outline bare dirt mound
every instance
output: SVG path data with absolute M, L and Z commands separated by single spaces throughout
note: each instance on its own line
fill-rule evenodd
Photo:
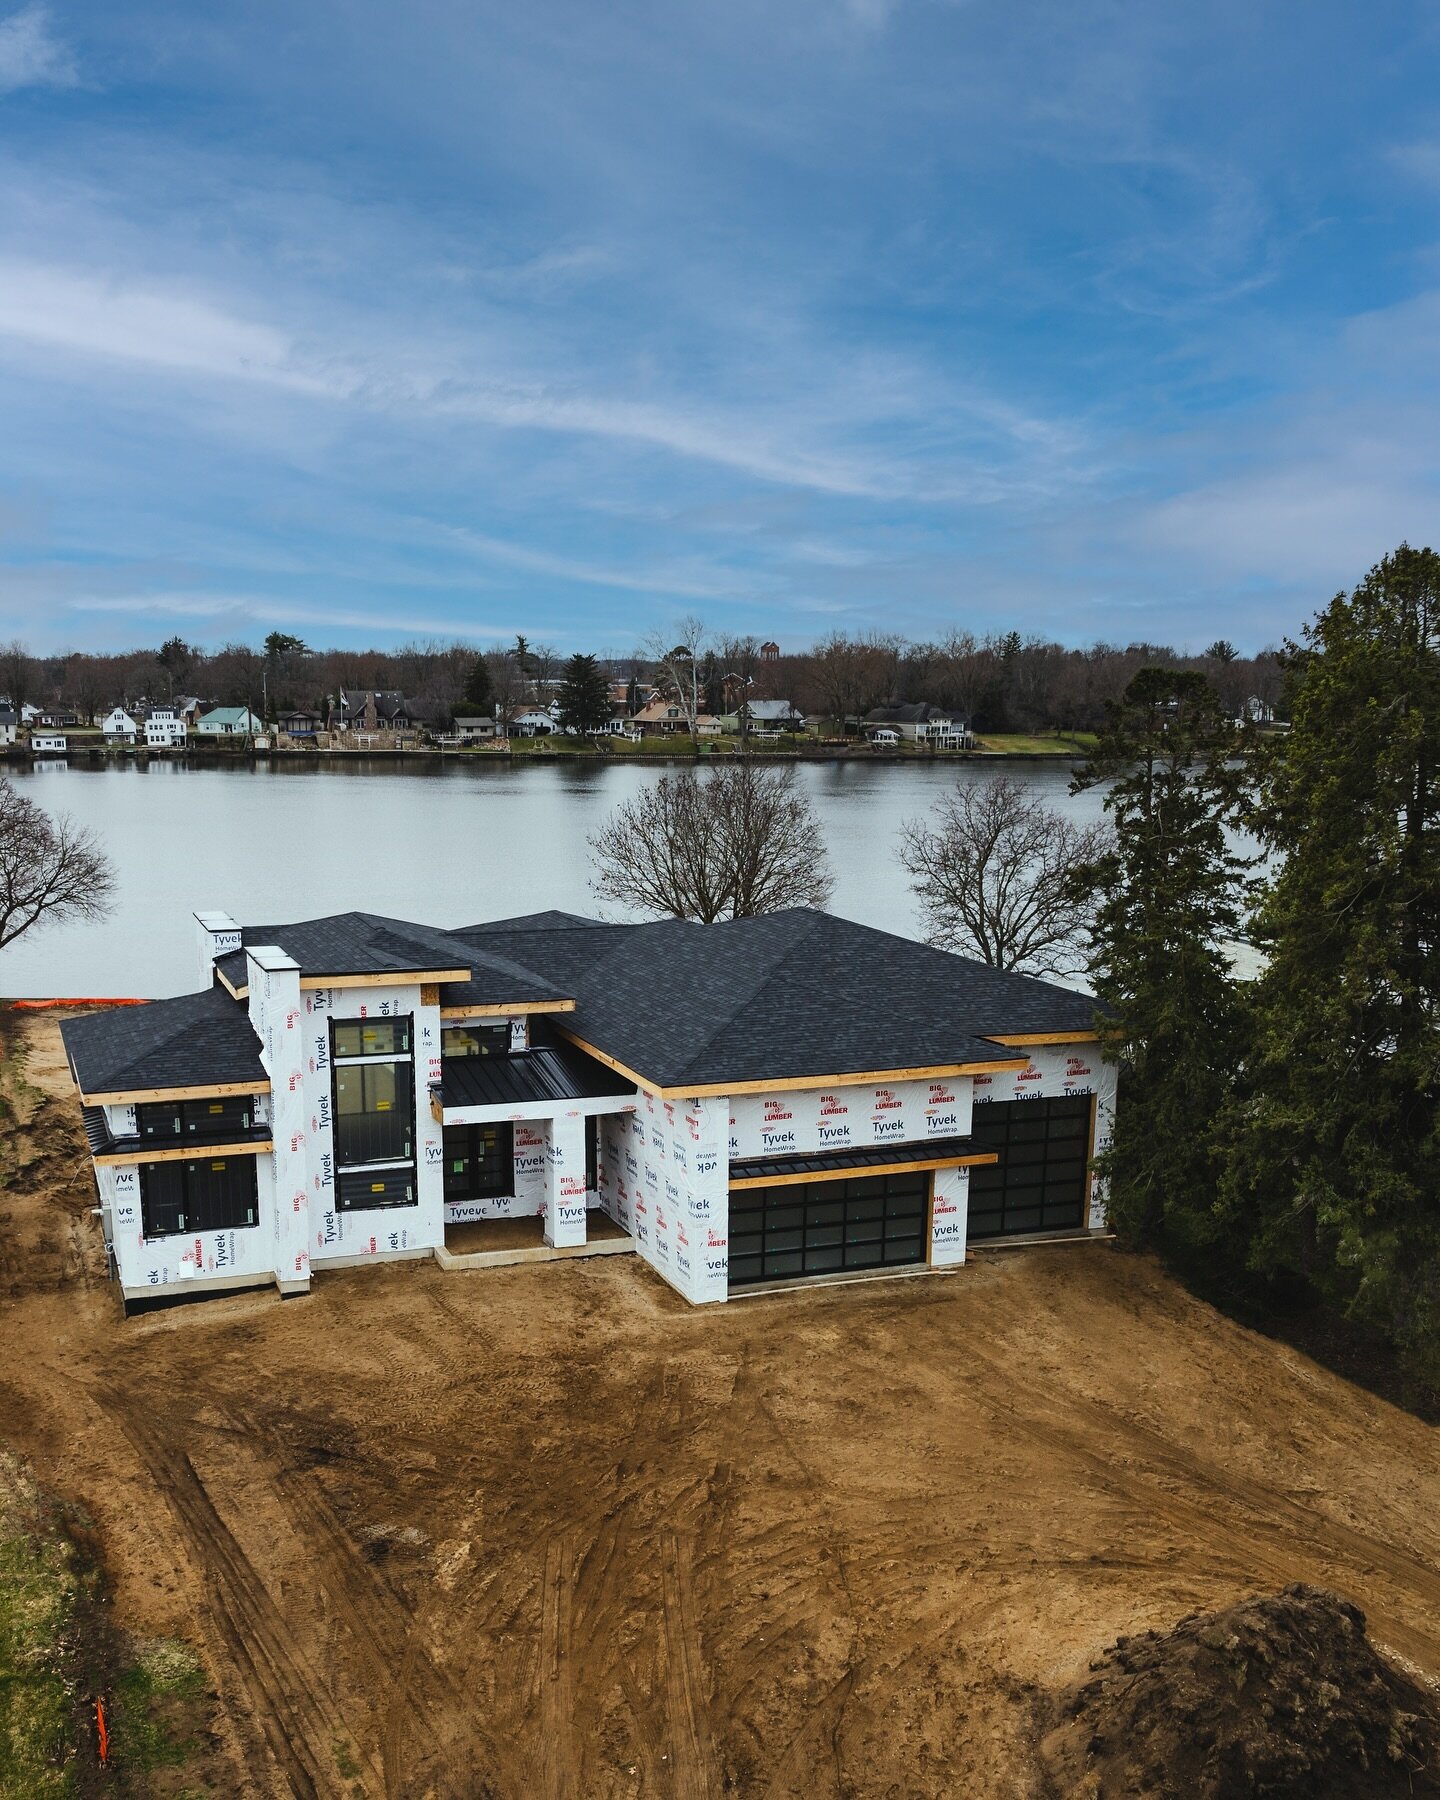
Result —
M 1332 1592 L 1294 1583 L 1276 1597 L 1253 1599 L 1220 1612 L 1192 1615 L 1170 1632 L 1120 1638 L 1095 1666 L 1097 1673 L 1055 1701 L 1041 1755 L 1052 1794 L 1109 1800 L 1125 1796 L 1182 1796 L 1221 1800 L 1280 1795 L 1317 1800 L 1388 1800 L 1392 1797 L 1440 1796 L 1440 1701 L 1379 1657 L 1366 1638 L 1364 1613 Z

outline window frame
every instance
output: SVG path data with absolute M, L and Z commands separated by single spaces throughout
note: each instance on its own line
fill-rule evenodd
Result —
M 353 1213 L 382 1209 L 401 1209 L 419 1205 L 417 1143 L 419 1135 L 417 1086 L 415 1078 L 414 1014 L 380 1014 L 373 1017 L 330 1017 L 329 1026 L 331 1061 L 331 1131 L 334 1154 L 334 1190 L 336 1211 Z M 406 1123 L 409 1154 L 348 1161 L 341 1159 L 339 1081 L 342 1070 L 403 1066 L 408 1087 L 408 1113 L 399 1113 Z M 381 1022 L 403 1030 L 406 1049 L 357 1054 L 337 1054 L 337 1031 Z M 367 1175 L 397 1177 L 408 1169 L 410 1199 L 346 1197 Z M 374 1116 L 366 1109 L 356 1117 Z
M 213 1157 L 202 1154 L 192 1158 L 138 1164 L 142 1234 L 146 1242 L 210 1232 L 258 1229 L 260 1225 L 257 1160 L 254 1155 Z M 233 1162 L 237 1173 L 248 1168 L 248 1199 L 253 1218 L 243 1223 L 231 1218 L 217 1224 L 212 1218 L 197 1223 L 190 1201 L 191 1168 L 203 1162 L 211 1163 L 211 1174 L 217 1161 L 223 1168 Z M 163 1181 L 178 1181 L 181 1188 L 181 1222 L 171 1228 L 152 1230 L 152 1207 L 162 1204 L 149 1192 L 158 1172 L 163 1170 Z M 243 1196 L 231 1206 L 244 1206 Z
M 511 1120 L 456 1124 L 444 1127 L 444 1139 L 449 1141 L 454 1133 L 465 1132 L 470 1146 L 466 1153 L 473 1169 L 480 1160 L 474 1152 L 475 1134 L 494 1131 L 497 1136 L 499 1171 L 496 1177 L 496 1185 L 477 1188 L 473 1185 L 463 1194 L 450 1192 L 451 1172 L 449 1165 L 454 1155 L 450 1142 L 444 1142 L 442 1154 L 445 1183 L 444 1201 L 448 1204 L 464 1204 L 470 1201 L 509 1197 L 515 1194 L 514 1163 L 514 1125 Z

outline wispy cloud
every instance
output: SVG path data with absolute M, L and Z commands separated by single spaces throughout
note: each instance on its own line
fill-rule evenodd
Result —
M 391 638 L 419 633 L 450 634 L 469 640 L 487 641 L 510 638 L 519 629 L 534 631 L 534 622 L 480 620 L 460 615 L 360 611 L 340 605 L 320 605 L 279 595 L 181 594 L 163 592 L 79 597 L 68 602 L 70 611 L 78 613 L 117 614 L 186 619 L 223 625 L 228 621 L 234 625 L 319 624 L 332 629 L 369 631 Z
M 0 94 L 30 87 L 65 87 L 74 85 L 78 78 L 73 56 L 67 45 L 53 32 L 49 8 L 42 4 L 31 4 L 0 20 Z

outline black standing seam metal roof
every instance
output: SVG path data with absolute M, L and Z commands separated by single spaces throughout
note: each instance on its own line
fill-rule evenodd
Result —
M 634 1098 L 636 1088 L 602 1064 L 572 1048 L 539 1048 L 512 1057 L 488 1056 L 449 1058 L 443 1064 L 439 1092 L 442 1108 L 481 1106 L 522 1106 L 575 1099 Z
M 890 1167 L 901 1168 L 919 1163 L 991 1154 L 988 1147 L 969 1138 L 952 1137 L 853 1147 L 820 1153 L 751 1158 L 731 1162 L 729 1169 L 729 1182 L 814 1174 L 819 1179 L 861 1168 Z
M 248 1084 L 258 1093 L 270 1085 L 260 1059 L 260 1045 L 245 1008 L 214 986 L 199 993 L 133 1006 L 108 1008 L 61 1022 L 61 1036 L 81 1094 L 124 1093 L 203 1086 Z

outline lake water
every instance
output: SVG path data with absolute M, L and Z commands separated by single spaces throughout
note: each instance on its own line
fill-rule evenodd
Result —
M 0 994 L 10 997 L 170 995 L 194 989 L 194 911 L 225 910 L 243 924 L 284 922 L 349 910 L 369 911 L 448 927 L 553 908 L 595 916 L 587 839 L 615 804 L 658 778 L 663 768 L 634 762 L 532 761 L 529 757 L 407 767 L 390 762 L 331 764 L 288 762 L 218 769 L 165 762 L 46 766 L 12 774 L 21 791 L 94 830 L 114 862 L 119 882 L 116 908 L 101 925 L 37 928 L 0 953 Z M 919 911 L 895 852 L 899 828 L 959 781 L 980 781 L 996 771 L 973 764 L 801 763 L 796 772 L 820 819 L 836 880 L 832 909 L 848 918 L 905 935 L 920 936 Z M 1069 797 L 1067 765 L 1009 763 L 1003 767 L 1080 821 L 1103 815 L 1098 793 Z

